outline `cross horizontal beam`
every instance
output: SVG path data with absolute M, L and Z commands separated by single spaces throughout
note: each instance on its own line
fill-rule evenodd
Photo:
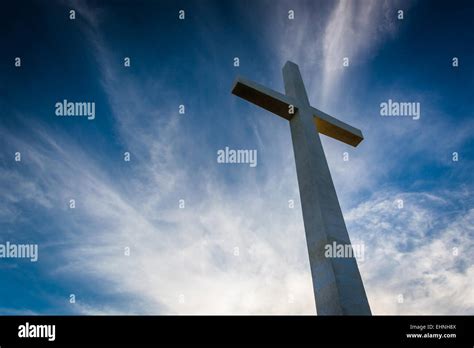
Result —
M 314 122 L 319 133 L 323 134 L 330 137 L 338 140 L 354 147 L 355 147 L 364 139 L 361 131 L 360 130 L 345 123 L 313 107 L 310 107 L 313 117 Z
M 288 120 L 292 118 L 299 108 L 298 103 L 295 99 L 289 96 L 282 94 L 248 79 L 238 76 L 233 85 L 232 93 L 263 108 Z M 313 107 L 309 107 L 314 120 L 314 123 L 318 132 L 325 135 L 355 147 L 363 140 L 363 136 L 360 130 L 345 123 Z M 293 106 L 292 111 L 289 107 Z
M 252 81 L 239 77 L 238 76 L 233 85 L 232 92 L 233 94 L 253 103 L 288 120 L 292 118 L 296 112 L 297 108 L 293 99 L 285 95 Z M 290 113 L 290 105 L 294 106 L 293 113 Z

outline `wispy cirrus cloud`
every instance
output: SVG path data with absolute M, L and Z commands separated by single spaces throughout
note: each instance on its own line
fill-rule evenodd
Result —
M 160 104 L 146 96 L 149 84 L 159 88 L 156 76 L 123 79 L 109 63 L 111 54 L 97 30 L 95 20 L 87 20 L 85 32 L 93 48 L 102 73 L 101 78 L 123 146 L 133 154 L 129 169 L 115 172 L 114 179 L 106 168 L 110 164 L 107 159 L 89 155 L 86 150 L 62 133 L 39 124 L 30 125 L 33 136 L 28 141 L 16 139 L 17 147 L 28 146 L 29 158 L 36 158 L 29 169 L 34 173 L 38 197 L 51 197 L 46 217 L 53 220 L 56 213 L 62 216 L 55 227 L 60 235 L 61 247 L 51 251 L 51 258 L 62 260 L 49 273 L 50 279 L 70 280 L 73 274 L 76 281 L 94 283 L 95 290 L 112 299 L 125 297 L 128 304 L 100 302 L 73 287 L 69 290 L 77 296 L 77 306 L 71 305 L 71 310 L 83 313 L 293 313 L 313 313 L 314 307 L 305 253 L 304 236 L 299 210 L 288 208 L 288 199 L 297 199 L 292 193 L 270 203 L 265 197 L 274 196 L 274 186 L 289 190 L 278 176 L 261 185 L 251 171 L 243 171 L 236 190 L 226 187 L 219 167 L 196 170 L 194 164 L 199 160 L 209 162 L 201 152 L 192 152 L 198 159 L 188 161 L 189 150 L 196 147 L 195 140 L 183 137 L 176 118 L 168 117 L 173 106 Z M 290 181 L 294 181 L 292 167 L 281 174 Z M 76 200 L 76 208 L 70 211 L 66 205 L 72 197 Z M 24 197 L 27 191 L 16 186 L 15 196 Z M 20 181 L 33 183 L 31 176 L 23 175 Z M 178 199 L 184 199 L 186 207 L 179 210 Z M 130 247 L 130 257 L 123 254 L 126 247 Z M 267 227 L 262 227 L 262 217 Z M 85 286 L 90 295 L 92 290 Z
M 354 236 L 353 240 L 366 243 L 366 261 L 360 265 L 362 274 L 373 311 L 378 314 L 471 314 L 474 310 L 474 285 L 473 281 L 474 267 L 474 212 L 471 194 L 464 191 L 427 193 L 423 192 L 412 192 L 400 193 L 387 191 L 375 193 L 371 199 L 357 206 L 346 214 L 346 221 Z M 465 200 L 467 207 L 460 208 L 458 199 Z M 399 200 L 404 203 L 400 209 Z
M 397 9 L 401 8 L 406 11 L 411 5 L 407 2 L 395 1 L 364 0 L 360 1 L 340 0 L 332 2 L 319 1 L 279 2 L 277 13 L 284 13 L 290 9 L 295 11 L 295 19 L 287 21 L 286 25 L 277 27 L 278 33 L 274 35 L 272 42 L 277 48 L 278 56 L 282 64 L 287 60 L 292 60 L 300 65 L 308 90 L 308 95 L 311 100 L 317 101 L 320 107 L 331 107 L 337 104 L 334 97 L 340 93 L 339 83 L 347 68 L 343 67 L 343 58 L 348 57 L 350 66 L 364 64 L 371 58 L 384 41 L 395 36 L 398 30 L 397 15 Z
M 41 202 L 46 195 L 52 199 L 42 211 L 44 218 L 51 221 L 48 228 L 39 225 L 36 233 L 44 232 L 40 250 L 45 253 L 45 246 L 52 241 L 60 241 L 57 249 L 50 245 L 48 254 L 41 259 L 47 266 L 62 260 L 47 273 L 51 280 L 75 279 L 94 283 L 96 290 L 112 298 L 126 295 L 128 304 L 95 303 L 94 298 L 88 298 L 77 289 L 70 289 L 77 297 L 78 307 L 71 306 L 71 310 L 95 312 L 94 307 L 113 313 L 311 313 L 313 308 L 309 275 L 306 271 L 306 258 L 300 251 L 304 244 L 301 222 L 289 216 L 299 215 L 297 209 L 289 209 L 286 201 L 276 201 L 269 206 L 265 196 L 271 195 L 272 185 L 260 191 L 263 198 L 257 198 L 253 193 L 259 184 L 249 181 L 246 190 L 236 197 L 222 191 L 212 184 L 213 178 L 200 178 L 208 187 L 204 196 L 197 200 L 191 187 L 186 187 L 186 209 L 178 209 L 178 195 L 165 207 L 155 210 L 146 207 L 161 191 L 166 192 L 166 182 L 155 181 L 156 188 L 147 192 L 132 182 L 126 191 L 112 183 L 109 176 L 101 170 L 101 162 L 89 159 L 78 144 L 65 140 L 60 133 L 55 133 L 54 138 L 45 130 L 39 130 L 27 151 L 28 157 L 35 158 L 41 165 L 30 165 L 35 174 L 35 179 L 27 175 L 15 179 L 29 184 L 25 186 L 12 185 L 11 193 L 33 203 Z M 174 173 L 179 171 L 174 158 L 163 164 L 165 170 Z M 192 179 L 190 169 L 185 177 L 178 179 L 177 186 L 184 185 Z M 262 210 L 272 211 L 265 219 L 265 228 L 261 227 Z M 72 210 L 67 207 L 70 197 L 76 200 L 76 208 Z M 33 185 L 38 194 L 32 197 L 28 195 Z M 130 248 L 130 257 L 124 254 L 125 247 Z M 137 172 L 145 168 L 139 165 Z M 284 224 L 285 219 L 294 222 Z M 57 149 L 58 141 L 63 145 Z M 51 229 L 58 231 L 51 235 Z M 61 219 L 54 218 L 59 214 Z

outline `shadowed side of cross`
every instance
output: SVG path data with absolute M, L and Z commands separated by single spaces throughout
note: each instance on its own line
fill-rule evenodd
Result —
M 327 256 L 326 249 L 332 246 L 351 247 L 343 250 L 352 250 L 352 246 L 345 224 L 319 135 L 314 133 L 314 126 L 321 133 L 355 147 L 363 140 L 361 131 L 311 106 L 297 65 L 288 61 L 283 68 L 285 94 L 279 93 L 259 84 L 239 77 L 233 85 L 232 93 L 288 120 L 290 127 L 306 237 L 316 306 L 318 315 L 370 315 L 371 312 L 356 260 L 352 253 L 341 257 Z
M 309 108 L 314 120 L 316 128 L 320 133 L 338 140 L 355 147 L 364 139 L 361 131 L 315 108 L 305 104 L 294 98 L 277 92 L 257 83 L 238 76 L 233 85 L 232 93 L 263 108 L 288 120 L 292 118 L 299 108 Z M 295 63 L 287 62 L 285 67 Z

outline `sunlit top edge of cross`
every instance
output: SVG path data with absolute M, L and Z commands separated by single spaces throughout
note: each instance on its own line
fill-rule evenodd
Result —
M 233 84 L 232 93 L 288 120 L 290 120 L 299 109 L 309 108 L 309 112 L 313 115 L 315 125 L 317 130 L 321 133 L 350 145 L 355 147 L 364 139 L 361 131 L 331 116 L 312 106 L 300 105 L 301 103 L 295 99 L 287 95 L 280 93 L 248 79 L 238 76 Z M 290 106 L 294 107 L 293 113 L 290 112 Z M 288 61 L 287 64 L 296 64 Z

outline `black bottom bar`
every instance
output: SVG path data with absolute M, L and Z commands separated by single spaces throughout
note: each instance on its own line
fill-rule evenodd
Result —
M 279 344 L 294 345 L 298 344 L 349 345 L 367 344 L 412 345 L 441 345 L 474 347 L 474 321 L 472 316 L 383 316 L 361 317 L 283 316 L 67 316 L 7 316 L 0 318 L 0 347 L 5 348 L 14 346 L 65 345 L 77 344 L 98 345 L 111 344 L 115 345 L 174 344 Z M 18 337 L 20 336 L 43 336 L 41 337 Z

